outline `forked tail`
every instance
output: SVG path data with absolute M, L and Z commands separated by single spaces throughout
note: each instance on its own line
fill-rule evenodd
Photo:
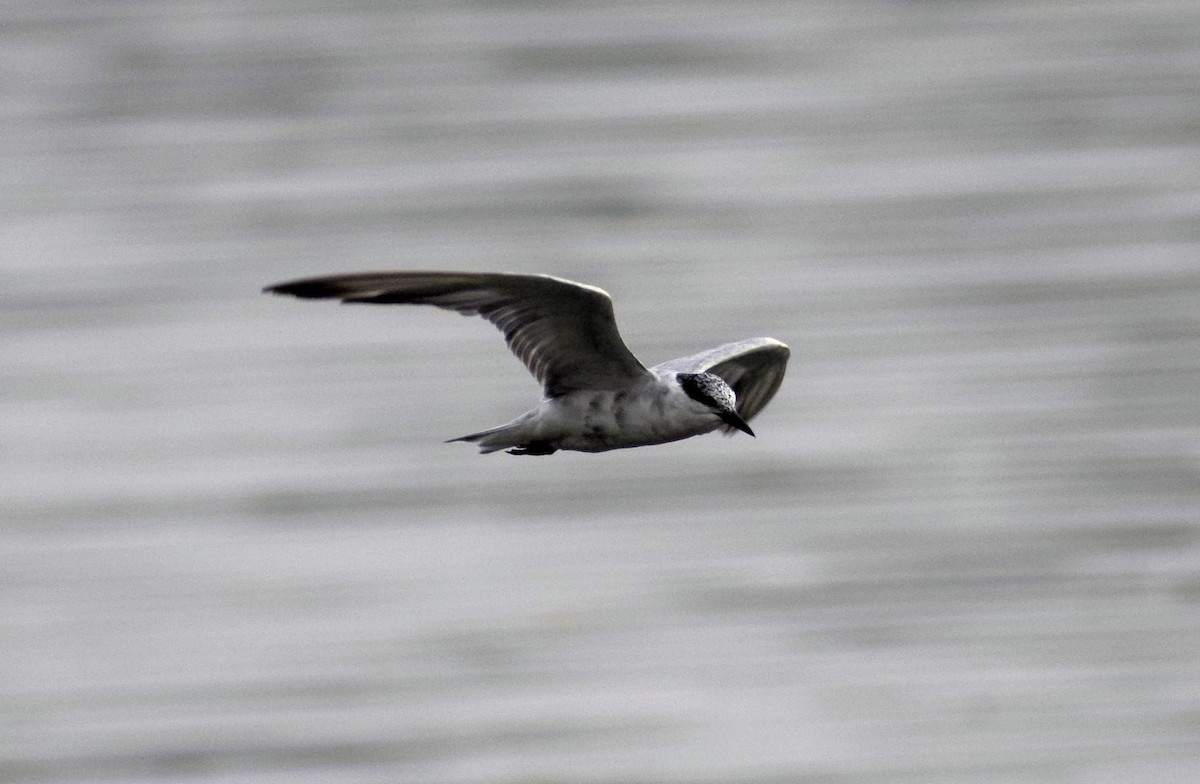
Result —
M 450 439 L 445 443 L 460 442 L 477 443 L 482 454 L 486 454 L 505 449 L 519 447 L 522 441 L 517 434 L 518 425 L 511 423 L 460 437 Z

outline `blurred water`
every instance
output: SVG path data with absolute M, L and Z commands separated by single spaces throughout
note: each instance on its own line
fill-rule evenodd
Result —
M 0 7 L 0 378 L 0 781 L 107 782 L 1154 782 L 1195 780 L 1200 768 L 1200 15 L 1195 3 L 591 3 L 17 2 Z M 749 335 L 770 334 L 793 345 L 792 372 L 750 439 L 711 436 L 652 449 L 522 460 L 440 440 L 505 421 L 533 404 L 538 390 L 487 324 L 425 309 L 345 308 L 260 297 L 261 285 L 304 274 L 377 268 L 507 269 L 554 272 L 611 290 L 628 344 L 649 363 Z

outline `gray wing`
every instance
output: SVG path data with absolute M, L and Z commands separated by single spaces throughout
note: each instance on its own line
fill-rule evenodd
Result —
M 268 286 L 263 291 L 305 298 L 335 298 L 347 303 L 393 304 L 426 304 L 456 311 L 464 315 L 479 315 L 497 326 L 504 334 L 508 346 L 542 385 L 547 396 L 554 397 L 578 389 L 620 389 L 650 373 L 626 347 L 617 329 L 610 296 L 601 289 L 545 275 L 436 272 L 381 272 L 337 275 L 302 279 Z
M 669 361 L 656 366 L 653 370 L 664 370 L 679 373 L 695 373 L 710 372 L 723 378 L 735 392 L 738 412 L 747 422 L 764 408 L 776 393 L 783 379 L 791 350 L 783 343 L 770 337 L 758 337 L 727 344 L 690 356 Z M 727 433 L 735 432 L 731 426 L 723 426 L 722 430 Z

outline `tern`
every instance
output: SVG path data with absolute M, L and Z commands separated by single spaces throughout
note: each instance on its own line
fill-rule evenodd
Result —
M 594 452 L 667 443 L 721 429 L 729 435 L 736 430 L 755 436 L 748 423 L 772 398 L 782 382 L 790 351 L 784 343 L 769 337 L 749 338 L 647 368 L 628 350 L 617 329 L 611 297 L 601 288 L 543 274 L 428 272 L 405 271 L 343 274 L 299 279 L 264 287 L 263 292 L 309 299 L 337 299 L 344 303 L 393 304 L 425 304 L 485 318 L 501 330 L 510 349 L 543 386 L 544 398 L 536 408 L 500 426 L 450 440 L 477 443 L 482 454 L 503 450 L 515 455 L 548 455 L 560 450 Z

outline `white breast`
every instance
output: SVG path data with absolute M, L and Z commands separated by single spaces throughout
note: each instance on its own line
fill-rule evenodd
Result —
M 722 421 L 705 406 L 687 396 L 673 378 L 626 391 L 591 390 L 572 393 L 543 402 L 536 414 L 538 437 L 558 444 L 559 448 L 583 451 L 593 451 L 664 443 L 713 431 Z

